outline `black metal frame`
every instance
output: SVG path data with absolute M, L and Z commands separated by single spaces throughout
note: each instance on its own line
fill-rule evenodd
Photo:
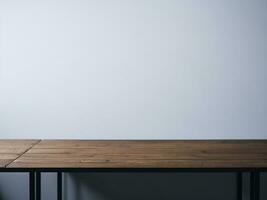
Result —
M 29 173 L 29 200 L 41 200 L 41 172 L 52 172 L 57 173 L 57 200 L 63 200 L 62 189 L 62 174 L 67 172 L 72 173 L 77 173 L 82 172 L 86 173 L 93 172 L 110 172 L 123 173 L 127 172 L 150 173 L 155 173 L 159 172 L 170 173 L 176 172 L 201 173 L 236 173 L 237 183 L 237 200 L 243 200 L 243 173 L 250 173 L 250 200 L 260 200 L 260 172 L 267 172 L 267 168 L 174 168 L 115 168 L 0 168 L 0 172 L 22 172 Z
M 237 200 L 242 200 L 243 198 L 243 176 L 242 172 L 237 172 Z
M 58 200 L 62 200 L 62 172 L 57 172 L 57 198 Z

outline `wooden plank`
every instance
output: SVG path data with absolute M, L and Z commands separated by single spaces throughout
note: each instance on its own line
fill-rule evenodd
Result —
M 28 150 L 33 146 L 41 140 L 0 140 L 0 168 L 4 168 L 5 167 L 20 156 Z
M 251 168 L 262 168 L 267 167 L 267 140 L 197 140 L 193 141 L 169 140 L 140 141 L 136 140 L 83 140 L 43 140 L 13 162 L 7 167 L 28 168 Z

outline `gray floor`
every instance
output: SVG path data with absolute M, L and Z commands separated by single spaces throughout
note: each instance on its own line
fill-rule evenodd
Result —
M 197 200 L 201 199 L 210 200 L 236 200 L 236 175 L 231 173 L 216 174 L 216 173 L 203 174 L 195 173 L 165 173 L 151 174 L 122 173 L 118 174 L 110 173 L 81 173 L 71 174 L 64 174 L 64 192 L 65 200 L 126 200 L 178 200 Z M 0 173 L 0 200 L 28 200 L 28 175 L 25 173 Z M 44 173 L 42 176 L 42 200 L 56 200 L 56 176 L 52 173 Z M 267 174 L 261 174 L 261 200 L 267 199 Z M 244 176 L 245 187 L 244 200 L 249 200 L 248 193 L 248 175 Z

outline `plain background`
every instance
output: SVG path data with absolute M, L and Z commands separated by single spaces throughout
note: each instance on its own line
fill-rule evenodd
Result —
M 0 0 L 0 138 L 68 138 L 91 139 L 267 139 L 267 1 L 263 0 L 163 0 L 45 0 Z M 97 200 L 123 199 L 130 191 L 139 196 L 129 195 L 127 199 L 155 198 L 162 199 L 163 188 L 169 188 L 171 194 L 167 199 L 185 198 L 182 191 L 176 193 L 175 185 L 179 186 L 186 181 L 193 182 L 194 193 L 189 193 L 192 199 L 235 199 L 234 183 L 235 175 L 231 174 L 224 177 L 217 175 L 205 177 L 205 181 L 198 175 L 187 178 L 183 175 L 135 176 L 127 175 L 120 177 L 113 175 L 78 175 L 66 174 L 65 182 L 69 199 L 87 199 L 88 195 Z M 27 199 L 27 174 L 0 174 L 0 200 Z M 53 174 L 44 175 L 46 199 L 52 199 L 55 193 L 53 186 L 55 178 Z M 217 194 L 205 192 L 205 187 Z M 117 188 L 112 193 L 109 188 Z M 17 192 L 10 193 L 15 187 Z M 183 190 L 190 190 L 190 185 Z

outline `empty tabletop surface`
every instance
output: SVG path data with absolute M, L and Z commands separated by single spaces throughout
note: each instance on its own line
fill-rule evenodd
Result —
M 28 150 L 34 145 L 40 141 L 38 140 L 0 140 L 0 168 L 4 168 L 5 167 L 20 156 Z
M 6 167 L 13 168 L 267 168 L 267 140 L 201 140 L 195 141 L 189 140 L 185 141 L 179 140 L 126 140 L 42 140 L 12 162 Z

